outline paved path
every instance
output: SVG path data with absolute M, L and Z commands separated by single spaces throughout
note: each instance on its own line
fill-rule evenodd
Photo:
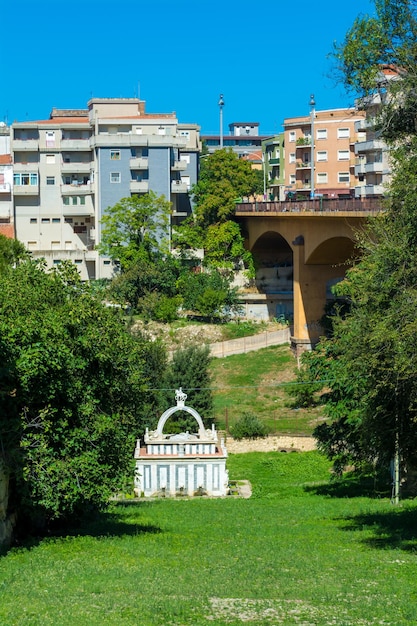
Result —
M 268 331 L 247 337 L 210 344 L 210 352 L 212 357 L 223 357 L 235 354 L 245 353 L 267 347 L 277 345 L 282 345 L 290 342 L 290 328 L 285 328 L 275 331 Z

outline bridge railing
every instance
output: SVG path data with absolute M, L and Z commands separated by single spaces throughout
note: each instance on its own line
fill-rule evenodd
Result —
M 383 199 L 379 198 L 360 198 L 338 199 L 315 198 L 311 199 L 292 201 L 264 202 L 248 202 L 236 203 L 235 208 L 236 213 L 263 213 L 267 212 L 282 213 L 288 213 L 312 212 L 320 214 L 324 213 L 347 212 L 363 212 L 371 214 L 375 214 L 383 210 Z

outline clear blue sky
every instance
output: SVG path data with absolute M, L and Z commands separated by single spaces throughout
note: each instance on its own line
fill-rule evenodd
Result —
M 225 106 L 223 114 L 225 135 L 231 122 L 259 121 L 261 135 L 281 132 L 283 118 L 308 114 L 310 94 L 314 93 L 318 110 L 352 105 L 352 99 L 331 76 L 332 65 L 326 57 L 335 41 L 340 42 L 358 14 L 373 14 L 375 6 L 371 0 L 352 0 L 341 5 L 333 0 L 296 0 L 291 2 L 282 0 L 54 0 L 1 0 L 3 74 L 0 92 L 0 121 L 47 119 L 52 108 L 84 108 L 91 97 L 139 97 L 145 100 L 148 113 L 176 112 L 180 122 L 199 123 L 203 134 L 219 134 L 219 94 L 224 93 Z

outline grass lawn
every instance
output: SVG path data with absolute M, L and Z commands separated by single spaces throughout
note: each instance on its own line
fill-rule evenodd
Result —
M 283 454 L 275 452 L 231 455 L 228 462 L 231 479 L 250 479 L 254 495 L 247 500 L 237 498 L 181 500 L 164 499 L 116 506 L 83 528 L 33 543 L 31 547 L 14 549 L 0 559 L 0 625 L 94 626 L 99 625 L 172 626 L 277 625 L 281 624 L 355 626 L 417 624 L 417 503 L 409 501 L 394 509 L 387 498 L 372 499 L 356 488 L 355 496 L 349 497 L 348 487 L 340 490 L 329 483 L 329 463 L 316 452 Z
M 219 428 L 224 429 L 227 421 L 229 427 L 247 411 L 252 413 L 262 420 L 266 422 L 271 432 L 309 435 L 323 416 L 321 407 L 312 409 L 296 409 L 291 406 L 292 400 L 286 392 L 295 380 L 296 362 L 288 344 L 262 349 L 255 351 L 212 360 L 211 368 L 214 391 L 214 415 Z

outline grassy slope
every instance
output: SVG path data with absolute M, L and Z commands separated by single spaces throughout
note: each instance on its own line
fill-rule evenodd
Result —
M 215 417 L 220 428 L 224 428 L 227 419 L 230 427 L 246 410 L 265 420 L 273 432 L 297 434 L 311 434 L 313 428 L 322 417 L 321 409 L 295 409 L 291 407 L 291 401 L 286 390 L 294 383 L 296 363 L 288 345 L 267 348 L 241 355 L 235 355 L 221 359 L 212 359 L 212 372 L 214 391 Z
M 408 503 L 394 510 L 387 499 L 372 500 L 364 496 L 352 498 L 329 496 L 325 489 L 329 477 L 328 464 L 317 452 L 300 454 L 258 453 L 230 456 L 229 463 L 231 478 L 250 478 L 255 493 L 250 500 L 234 499 L 161 500 L 116 507 L 79 533 L 45 540 L 27 549 L 14 550 L 0 560 L 0 623 L 5 626 L 14 624 L 68 626 L 122 625 L 159 626 L 218 626 L 243 624 L 362 625 L 390 624 L 396 626 L 417 622 L 416 586 L 417 560 L 416 503 Z

